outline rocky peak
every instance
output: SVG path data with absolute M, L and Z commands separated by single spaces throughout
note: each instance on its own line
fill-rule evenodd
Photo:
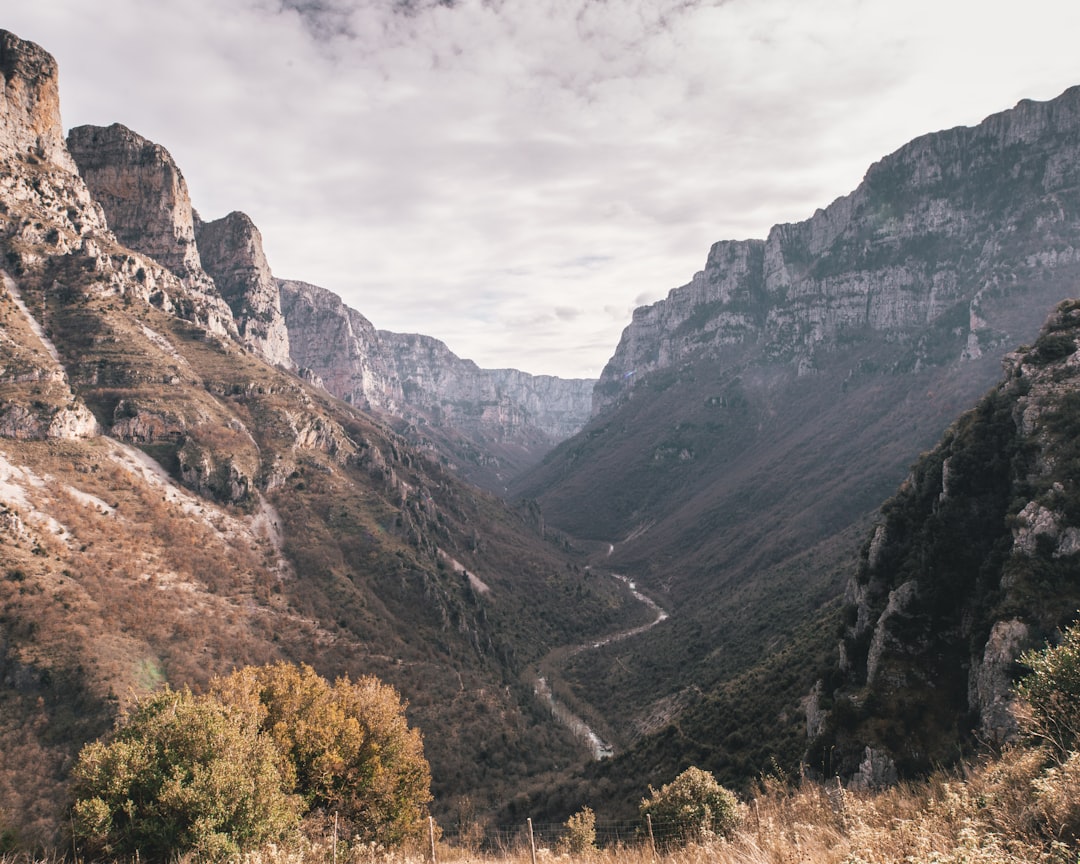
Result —
M 146 139 L 121 124 L 105 127 L 87 125 L 73 128 L 68 135 L 67 146 L 94 198 L 103 207 L 110 229 L 124 245 L 151 257 L 181 278 L 197 283 L 202 290 L 214 291 L 203 272 L 195 237 L 193 211 L 185 179 L 171 156 L 165 148 Z
M 218 289 L 232 311 L 242 340 L 273 364 L 290 367 L 292 363 L 289 346 L 289 336 L 281 309 L 278 287 L 265 256 L 259 231 L 248 216 L 240 212 L 233 212 L 222 218 L 211 222 L 203 222 L 195 215 L 194 224 L 199 256 L 203 267 L 213 279 Z
M 18 158 L 42 160 L 74 173 L 75 167 L 65 147 L 60 113 L 57 64 L 50 54 L 35 44 L 21 39 L 8 31 L 0 30 L 0 153 Z
M 323 288 L 295 280 L 277 280 L 280 302 L 289 333 L 292 361 L 306 374 L 316 376 L 328 392 L 349 403 L 362 408 L 375 408 L 396 414 L 401 401 L 401 389 L 384 360 L 380 340 L 373 325 L 363 315 L 344 304 L 339 296 Z

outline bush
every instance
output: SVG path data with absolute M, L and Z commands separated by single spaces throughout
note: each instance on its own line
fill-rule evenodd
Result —
M 1080 623 L 1065 629 L 1061 644 L 1038 651 L 1025 651 L 1020 660 L 1032 670 L 1017 686 L 1017 691 L 1027 704 L 1030 710 L 1022 719 L 1027 732 L 1033 737 L 1046 741 L 1062 755 L 1080 748 Z
M 567 833 L 563 839 L 560 850 L 573 854 L 583 854 L 595 850 L 596 831 L 595 826 L 595 815 L 593 810 L 586 806 L 567 820 L 565 826 Z
M 403 701 L 394 689 L 369 676 L 353 682 L 343 677 L 332 685 L 308 667 L 281 663 L 272 666 L 248 667 L 212 683 L 212 691 L 224 701 L 258 715 L 260 729 L 270 736 L 287 762 L 295 784 L 292 790 L 301 796 L 308 811 L 321 811 L 327 818 L 336 812 L 345 822 L 345 829 L 362 839 L 392 845 L 423 833 L 430 792 L 430 772 L 418 730 L 408 728 Z
M 255 715 L 209 698 L 168 689 L 139 701 L 120 723 L 110 743 L 94 742 L 83 748 L 74 767 L 73 830 L 84 855 L 128 858 L 137 854 L 150 861 L 165 861 L 187 852 L 211 859 L 226 857 L 283 837 L 298 825 L 298 801 L 283 791 L 281 760 L 271 740 L 259 734 Z
M 730 837 L 739 824 L 738 802 L 734 794 L 720 785 L 711 773 L 691 766 L 670 783 L 665 785 L 658 791 L 650 786 L 650 798 L 642 800 L 640 811 L 643 819 L 648 815 L 652 818 L 654 832 L 662 839 L 683 842 L 704 838 L 714 834 Z

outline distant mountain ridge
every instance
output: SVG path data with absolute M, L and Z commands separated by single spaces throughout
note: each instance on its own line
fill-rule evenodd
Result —
M 1080 86 L 1048 102 L 1025 101 L 978 124 L 922 136 L 871 166 L 859 187 L 803 222 L 773 226 L 766 240 L 720 241 L 711 248 L 705 267 L 689 284 L 671 291 L 666 299 L 636 309 L 597 387 L 597 410 L 611 403 L 645 375 L 736 346 L 753 347 L 763 359 L 795 363 L 801 374 L 812 373 L 820 356 L 871 331 L 905 339 L 940 320 L 962 337 L 961 354 L 974 357 L 1010 348 L 1008 325 L 998 326 L 1001 302 L 1075 267 L 1079 258 L 1075 193 L 1080 176 Z M 910 362 L 935 362 L 916 341 L 911 345 Z
M 228 304 L 241 341 L 273 365 L 302 370 L 335 396 L 366 410 L 375 410 L 408 422 L 401 430 L 418 444 L 443 453 L 447 462 L 475 481 L 500 491 L 511 475 L 533 463 L 553 445 L 582 428 L 589 413 L 594 380 L 534 376 L 515 370 L 486 370 L 456 356 L 443 343 L 430 337 L 377 331 L 359 312 L 348 308 L 332 292 L 297 281 L 275 279 L 264 254 L 260 234 L 250 218 L 239 211 L 207 223 L 193 210 L 184 176 L 167 151 L 120 124 L 107 127 L 81 126 L 70 131 L 66 144 L 94 198 L 103 206 L 109 224 L 122 242 L 154 258 L 198 292 Z
M 354 405 L 404 418 L 412 425 L 403 432 L 416 443 L 444 452 L 458 471 L 487 487 L 501 492 L 512 477 L 534 463 L 555 444 L 578 431 L 588 419 L 595 380 L 530 375 L 513 369 L 482 370 L 474 362 L 458 358 L 443 342 L 427 336 L 378 330 L 361 314 L 348 307 L 333 292 L 298 281 L 278 280 L 284 320 L 290 334 L 292 357 L 296 364 L 316 376 L 332 394 Z

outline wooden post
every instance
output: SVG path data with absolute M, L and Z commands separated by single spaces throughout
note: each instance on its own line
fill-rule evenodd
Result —
M 532 821 L 531 818 L 527 818 L 528 832 L 530 847 L 532 864 L 536 864 L 536 851 Z
M 428 820 L 429 835 L 430 855 L 430 860 L 431 864 L 436 864 L 436 852 L 435 829 L 435 822 L 433 817 L 429 815 Z
M 651 813 L 646 813 L 646 820 L 647 832 L 651 853 L 655 859 L 656 854 L 656 849 L 651 816 Z
M 333 864 L 337 864 L 338 840 L 338 812 L 335 812 L 334 817 L 333 840 Z

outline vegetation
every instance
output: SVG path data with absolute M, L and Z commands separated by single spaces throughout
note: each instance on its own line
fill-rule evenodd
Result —
M 1029 735 L 1050 745 L 1058 754 L 1065 755 L 1080 748 L 1080 624 L 1075 624 L 1065 630 L 1060 644 L 1037 651 L 1026 652 L 1020 660 L 1030 668 L 1030 673 L 1019 683 L 1018 691 L 1029 708 L 1022 719 Z
M 565 824 L 566 835 L 561 845 L 569 854 L 578 855 L 595 851 L 596 835 L 596 819 L 594 811 L 587 806 L 570 817 Z
M 738 802 L 733 793 L 718 784 L 710 773 L 691 766 L 659 790 L 650 787 L 650 797 L 642 802 L 641 815 L 667 827 L 666 839 L 673 842 L 686 842 L 704 839 L 714 835 L 729 837 L 738 826 L 740 819 Z
M 288 772 L 270 738 L 259 733 L 255 714 L 191 692 L 166 690 L 141 700 L 123 720 L 110 743 L 92 742 L 81 751 L 74 772 L 73 828 L 81 853 L 109 858 L 140 856 L 153 861 L 167 861 L 178 853 L 192 852 L 202 857 L 219 858 L 281 839 L 298 825 L 298 803 L 286 792 Z
M 228 704 L 257 714 L 259 731 L 268 735 L 285 761 L 293 791 L 302 798 L 304 811 L 340 816 L 344 833 L 393 846 L 407 838 L 417 836 L 424 828 L 431 779 L 419 731 L 408 727 L 401 698 L 394 689 L 369 676 L 353 682 L 344 676 L 331 685 L 310 667 L 281 663 L 272 666 L 248 667 L 212 684 L 212 692 Z
M 74 772 L 73 826 L 77 843 L 88 853 L 112 858 L 136 855 L 163 861 L 188 852 L 212 860 L 263 846 L 295 832 L 301 818 L 342 820 L 344 835 L 392 846 L 420 833 L 429 796 L 430 775 L 418 732 L 408 728 L 397 692 L 372 678 L 329 684 L 310 668 L 283 664 L 242 670 L 214 683 L 211 693 L 199 696 L 167 689 L 139 701 L 120 723 L 110 741 L 90 743 L 81 751 Z

